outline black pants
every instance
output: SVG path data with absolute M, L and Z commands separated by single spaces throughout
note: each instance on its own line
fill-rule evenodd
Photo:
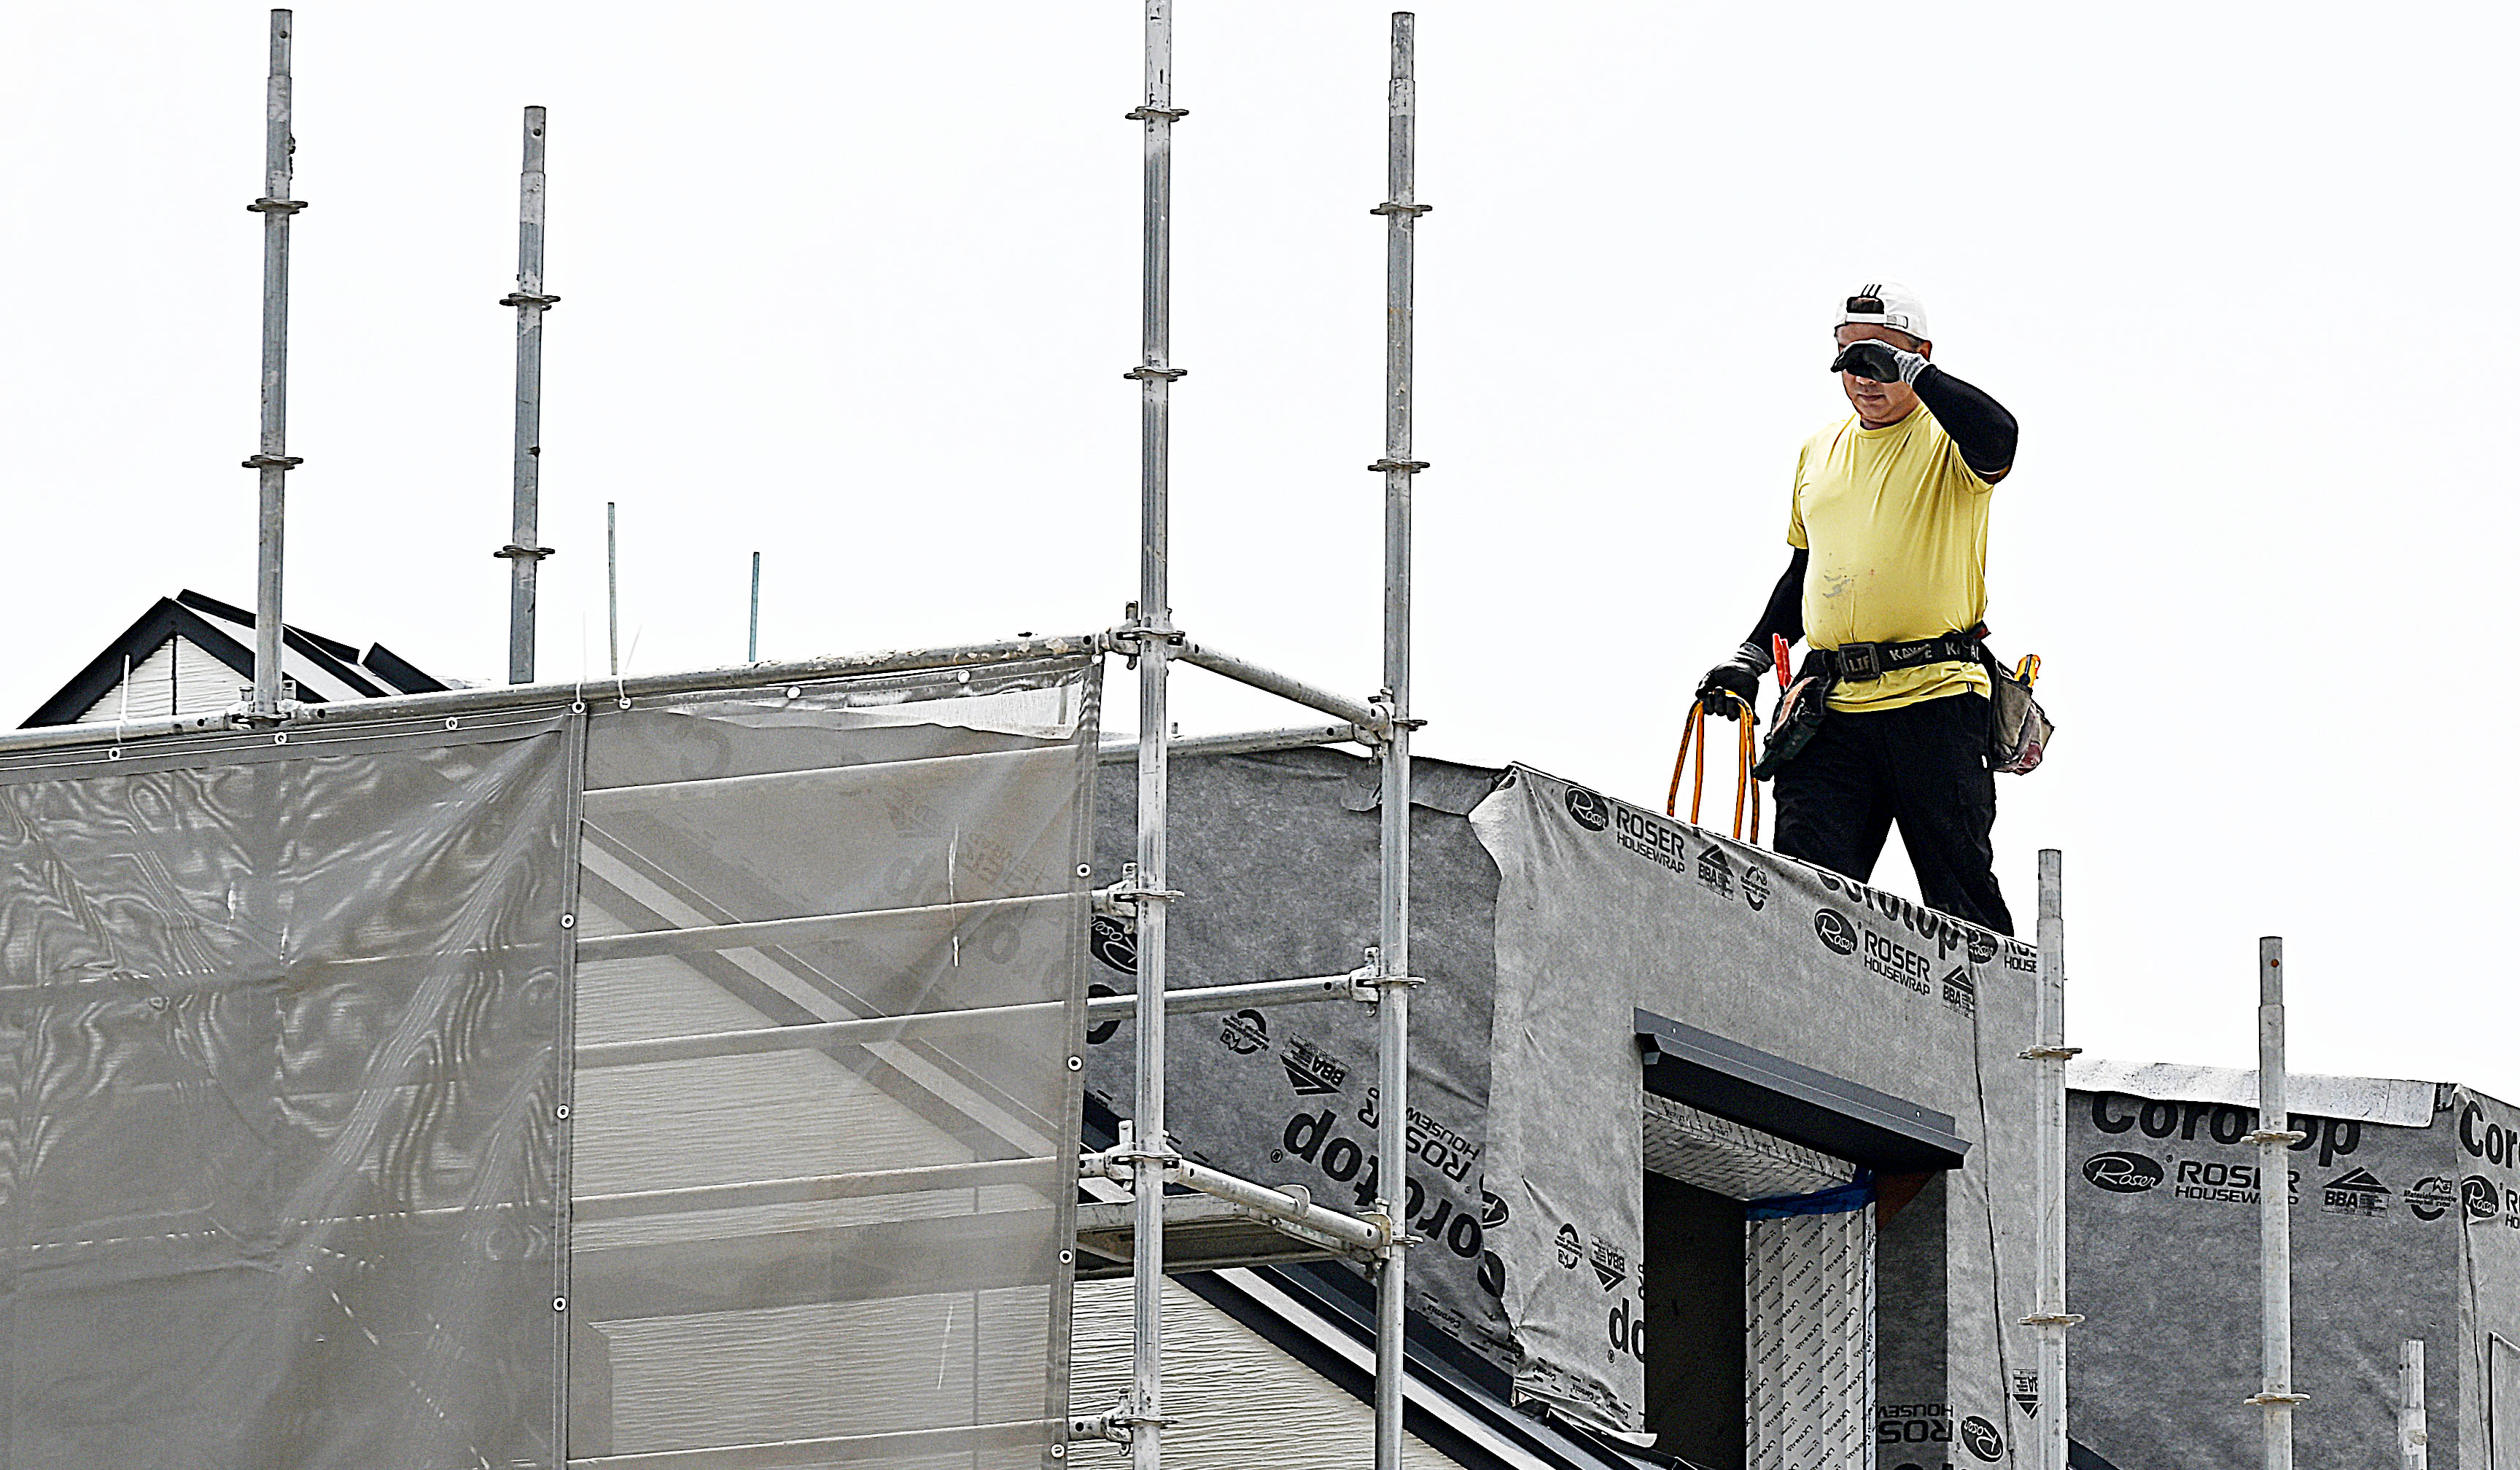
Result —
M 1858 879 L 1868 881 L 1895 820 L 1927 906 L 2010 936 L 2013 922 L 1994 875 L 1991 830 L 1995 816 L 1994 779 L 1985 759 L 1990 705 L 1984 696 L 1959 693 L 1881 712 L 1830 711 L 1810 743 L 1775 776 L 1776 851 Z

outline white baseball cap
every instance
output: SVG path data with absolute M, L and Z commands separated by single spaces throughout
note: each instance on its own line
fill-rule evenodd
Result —
M 1920 298 L 1907 287 L 1894 281 L 1866 284 L 1842 301 L 1830 331 L 1849 324 L 1877 325 L 1903 332 L 1920 340 L 1930 338 L 1926 316 Z

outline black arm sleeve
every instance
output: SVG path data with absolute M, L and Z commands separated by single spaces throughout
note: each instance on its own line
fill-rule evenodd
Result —
M 1787 568 L 1777 583 L 1761 619 L 1751 632 L 1747 643 L 1763 652 L 1770 648 L 1772 636 L 1782 636 L 1789 645 L 1800 641 L 1805 633 L 1802 610 L 1804 583 L 1809 557 L 1808 550 L 1796 548 L 1792 552 Z
M 1919 398 L 1950 436 L 1966 465 L 1990 485 L 2002 478 L 2011 468 L 2019 434 L 2015 418 L 1983 391 L 1929 363 L 1912 384 Z

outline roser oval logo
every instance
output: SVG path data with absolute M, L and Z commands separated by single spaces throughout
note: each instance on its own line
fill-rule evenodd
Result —
M 1962 1419 L 1958 1426 L 1958 1436 L 1969 1452 L 1980 1460 L 1993 1464 L 2003 1457 L 2004 1448 L 2002 1437 L 1992 1422 L 1980 1416 L 1971 1415 Z
M 1590 830 L 1600 831 L 1608 825 L 1609 816 L 1606 802 L 1599 795 L 1582 787 L 1570 786 L 1566 791 L 1565 804 L 1570 816 L 1580 824 Z
M 2144 1155 L 2122 1151 L 2112 1151 L 2092 1155 L 2084 1166 L 2082 1172 L 2088 1182 L 2107 1191 L 2129 1194 L 2144 1192 L 2158 1186 L 2166 1177 L 2159 1163 Z
M 1858 947 L 1859 941 L 1853 922 L 1835 911 L 1823 908 L 1817 911 L 1814 920 L 1815 930 L 1822 942 L 1834 952 L 1842 956 L 1852 955 Z

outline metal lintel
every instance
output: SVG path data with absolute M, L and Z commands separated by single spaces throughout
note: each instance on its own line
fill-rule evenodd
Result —
M 1958 1168 L 1970 1143 L 1958 1136 L 1955 1118 L 1639 1008 L 1634 1026 L 1645 1058 L 1644 1083 L 1647 1091 L 1888 1174 L 1938 1171 Z

